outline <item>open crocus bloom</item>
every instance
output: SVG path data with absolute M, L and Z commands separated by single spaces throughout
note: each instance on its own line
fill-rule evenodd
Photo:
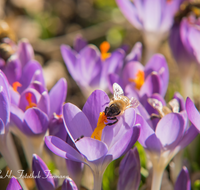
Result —
M 139 62 L 134 61 L 126 64 L 122 72 L 122 77 L 116 76 L 116 74 L 110 74 L 109 77 L 109 81 L 112 85 L 114 82 L 118 82 L 121 85 L 124 90 L 125 88 L 125 94 L 129 97 L 135 97 L 144 105 L 148 97 L 152 95 L 154 93 L 158 93 L 164 96 L 166 92 L 168 84 L 169 77 L 169 73 L 167 63 L 165 59 L 162 55 L 156 54 L 149 60 L 145 67 Z
M 153 165 L 153 178 L 152 189 L 159 189 L 160 185 L 160 180 L 162 179 L 162 175 L 165 168 L 169 162 L 179 151 L 187 146 L 191 142 L 192 142 L 199 132 L 196 128 L 199 128 L 199 122 L 200 116 L 194 105 L 190 99 L 187 99 L 186 104 L 186 110 L 184 110 L 179 113 L 172 112 L 167 114 L 164 114 L 154 127 L 153 124 L 153 118 L 146 120 L 141 116 L 137 114 L 137 123 L 141 123 L 141 131 L 140 136 L 138 140 L 145 149 L 147 154 L 151 161 Z M 188 113 L 188 118 L 191 120 L 192 124 L 188 129 L 186 112 Z
M 72 50 L 69 46 L 65 45 L 61 45 L 61 52 L 65 63 L 67 67 L 69 72 L 73 78 L 79 86 L 86 97 L 88 97 L 93 90 L 97 89 L 108 90 L 107 77 L 109 73 L 119 73 L 123 65 L 123 60 L 125 56 L 124 50 L 118 49 L 112 53 L 108 53 L 109 47 L 108 42 L 103 42 L 100 47 L 101 53 L 96 46 L 92 45 L 82 45 L 83 49 L 78 49 L 78 51 Z
M 173 23 L 173 18 L 175 14 L 179 7 L 181 0 L 145 0 L 147 1 L 135 0 L 133 2 L 129 0 L 116 0 L 117 3 L 120 9 L 126 18 L 137 28 L 144 31 L 151 32 L 160 33 L 158 32 L 164 33 L 168 31 L 172 25 Z
M 75 145 L 71 146 L 64 141 L 57 137 L 51 136 L 45 138 L 45 142 L 51 151 L 60 156 L 74 161 L 86 163 L 92 169 L 94 177 L 94 189 L 101 189 L 101 185 L 102 177 L 104 171 L 108 165 L 112 160 L 116 159 L 129 150 L 137 140 L 139 136 L 140 131 L 139 127 L 135 125 L 136 114 L 133 108 L 126 109 L 123 114 L 124 115 L 119 116 L 119 119 L 117 123 L 110 126 L 106 126 L 102 131 L 101 139 L 97 140 L 94 138 L 90 138 L 97 126 L 98 121 L 100 112 L 104 111 L 106 107 L 110 101 L 106 93 L 100 90 L 95 90 L 90 96 L 84 106 L 82 111 L 73 104 L 68 103 L 63 106 L 63 115 L 66 129 L 74 144 Z

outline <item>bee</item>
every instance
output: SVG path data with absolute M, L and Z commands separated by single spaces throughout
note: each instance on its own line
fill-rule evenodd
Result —
M 181 4 L 180 9 L 176 14 L 175 17 L 175 21 L 179 23 L 180 21 L 181 23 L 182 18 L 185 17 L 189 16 L 191 14 L 195 15 L 197 18 L 200 17 L 200 0 L 195 0 L 188 2 L 186 1 Z
M 135 98 L 132 97 L 130 100 L 128 97 L 124 96 L 124 93 L 121 87 L 116 83 L 114 83 L 113 86 L 113 97 L 110 102 L 108 107 L 106 107 L 104 112 L 107 119 L 111 120 L 115 120 L 115 121 L 111 123 L 109 123 L 105 124 L 110 126 L 118 122 L 117 116 L 121 115 L 126 109 L 131 107 L 135 108 L 138 107 L 139 103 L 139 101 Z
M 9 26 L 5 21 L 1 20 L 0 21 L 0 56 L 3 60 L 7 61 L 9 57 L 15 53 L 15 44 L 14 46 L 15 37 L 13 32 Z
M 159 114 L 154 114 L 156 113 L 151 114 L 150 118 L 152 119 L 155 118 L 160 118 L 160 119 L 166 115 L 170 113 L 178 113 L 180 108 L 179 103 L 177 99 L 173 99 L 165 106 L 162 105 L 162 102 L 156 99 L 152 98 L 148 98 L 148 102 L 153 108 L 157 110 Z

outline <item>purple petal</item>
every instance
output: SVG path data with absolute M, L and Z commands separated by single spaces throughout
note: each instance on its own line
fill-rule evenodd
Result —
M 133 146 L 138 139 L 140 135 L 140 127 L 136 126 L 129 130 L 127 130 L 125 134 L 121 134 L 123 135 L 113 144 L 109 148 L 108 154 L 111 155 L 113 155 L 113 160 L 114 160 L 118 158 L 124 154 L 133 147 Z
M 186 100 L 186 109 L 188 116 L 189 119 L 194 126 L 200 131 L 200 116 L 199 112 L 190 98 L 188 97 Z
M 179 103 L 180 108 L 179 111 L 180 112 L 184 110 L 185 110 L 185 103 L 184 98 L 180 95 L 181 94 L 177 92 L 175 93 L 174 94 L 173 98 L 177 99 Z
M 183 167 L 183 168 L 180 173 L 175 184 L 175 186 L 174 190 L 190 190 L 191 188 L 191 184 L 190 180 L 189 173 L 186 167 Z
M 10 115 L 10 103 L 6 93 L 6 89 L 3 88 L 3 86 L 0 86 L 0 117 L 4 123 L 5 125 L 9 122 L 10 118 L 9 113 Z
M 8 186 L 7 186 L 6 190 L 22 190 L 23 189 L 19 182 L 18 181 L 16 177 L 12 177 L 9 182 Z
M 25 66 L 23 69 L 22 74 L 22 76 L 19 82 L 23 85 L 21 86 L 23 87 L 19 88 L 20 93 L 25 89 L 28 87 L 32 80 L 32 77 L 33 79 L 35 73 L 39 71 L 41 74 L 42 72 L 42 68 L 41 66 L 37 61 L 33 60 L 31 61 L 27 64 Z
M 21 62 L 23 68 L 30 60 L 32 60 L 34 57 L 34 52 L 32 47 L 28 41 L 29 40 L 24 39 L 20 41 L 18 45 L 18 52 L 19 58 Z
M 63 107 L 63 117 L 66 128 L 68 133 L 73 141 L 76 139 L 77 139 L 82 136 L 82 135 L 86 137 L 90 137 L 93 131 L 91 126 L 87 118 L 83 112 L 77 107 L 74 105 L 70 103 L 66 103 Z
M 138 12 L 135 6 L 131 1 L 125 0 L 118 0 L 116 1 L 120 9 L 124 15 L 136 28 L 141 29 L 142 27 L 142 23 L 141 23 L 139 18 L 138 17 Z
M 61 53 L 65 63 L 70 74 L 76 82 L 79 79 L 80 75 L 79 70 L 76 70 L 77 61 L 76 60 L 76 52 L 72 50 L 69 46 L 63 45 L 61 45 Z
M 19 105 L 20 95 L 18 92 L 14 91 L 12 87 L 10 85 L 10 90 L 11 100 L 11 104 L 18 105 Z
M 78 162 L 83 162 L 84 164 L 84 160 L 80 153 L 73 148 L 64 141 L 57 137 L 52 136 L 48 136 L 46 137 L 45 138 L 45 142 L 47 146 L 51 151 L 57 155 L 66 159 L 68 159 Z
M 55 190 L 55 185 L 52 174 L 51 175 L 50 171 L 44 162 L 40 157 L 35 154 L 33 154 L 32 167 L 32 171 L 33 171 L 35 176 L 41 175 L 39 176 L 41 177 L 35 178 L 35 180 L 38 190 L 43 190 L 47 188 L 49 190 Z
M 199 132 L 195 126 L 193 125 L 191 125 L 184 134 L 184 135 L 180 142 L 179 143 L 178 147 L 179 149 L 180 150 L 184 148 L 192 142 L 196 137 L 199 133 Z
M 145 102 L 147 97 L 150 97 L 152 94 L 157 93 L 161 93 L 162 89 L 162 86 L 160 78 L 157 73 L 152 73 L 146 78 L 145 82 L 141 88 L 139 92 L 140 96 L 141 97 L 143 98 L 142 102 Z
M 53 113 L 57 113 L 55 114 L 60 115 L 62 114 L 62 106 L 66 98 L 67 90 L 67 81 L 63 78 L 59 80 L 56 84 L 51 90 L 49 94 L 50 102 L 50 110 L 49 117 L 52 117 Z
M 74 45 L 73 46 L 75 51 L 79 53 L 86 45 L 87 47 L 87 43 L 88 44 L 86 40 L 81 37 L 83 36 L 77 36 L 74 42 Z
M 113 152 L 116 147 L 115 145 L 119 142 L 121 141 L 121 139 L 125 138 L 126 135 L 128 139 L 123 142 L 122 143 L 121 150 L 119 147 L 119 151 L 115 153 L 117 154 L 121 154 L 124 150 L 125 152 L 125 144 L 128 145 L 130 141 L 130 137 L 132 136 L 133 125 L 134 127 L 136 119 L 136 114 L 134 109 L 132 108 L 130 108 L 126 110 L 125 111 L 120 117 L 119 115 L 118 121 L 117 123 L 111 126 L 106 126 L 103 131 L 102 134 L 102 141 L 107 144 L 108 148 L 109 146 L 109 151 Z
M 89 137 L 84 137 L 75 143 L 77 148 L 80 152 L 87 160 L 92 162 L 93 161 L 97 160 L 103 157 L 107 154 L 108 150 L 108 148 L 105 143 L 102 142 L 98 140 L 93 139 Z
M 140 182 L 141 177 L 140 172 L 140 160 L 137 148 L 134 147 L 134 148 L 129 151 L 122 160 L 119 167 L 119 177 L 117 189 L 120 190 L 130 190 L 130 189 L 134 190 L 138 190 Z
M 141 60 L 142 52 L 142 46 L 141 42 L 137 42 L 134 46 L 131 51 L 126 57 L 125 62 L 126 60 L 126 63 L 134 61 L 140 61 Z
M 63 181 L 62 188 L 61 190 L 78 190 L 77 186 L 76 185 L 74 182 L 71 178 L 68 177 Z
M 48 92 L 44 91 L 41 95 L 39 102 L 38 100 L 37 108 L 38 108 L 42 111 L 48 115 L 50 110 L 50 104 Z
M 124 85 L 122 80 L 119 75 L 118 75 L 114 73 L 110 74 L 108 76 L 108 84 L 110 92 L 113 93 L 113 84 L 116 83 L 120 85 L 123 90 L 124 90 Z
M 24 132 L 23 130 L 23 126 L 24 112 L 15 105 L 11 105 L 11 110 L 10 114 L 11 122 L 13 122 L 20 130 L 26 134 L 26 129 Z M 29 133 L 31 131 L 27 129 Z
M 168 149 L 173 149 L 179 142 L 183 135 L 185 123 L 183 117 L 180 115 L 175 113 L 171 113 L 166 115 L 159 121 L 155 131 L 156 135 L 160 140 L 161 144 L 162 142 L 163 147 L 165 147 Z
M 113 52 L 112 53 L 110 57 L 105 60 L 102 66 L 101 79 L 100 85 L 103 86 L 104 83 L 107 83 L 107 80 L 108 74 L 113 73 L 119 73 L 121 70 L 123 65 L 123 61 L 125 56 L 125 52 L 123 50 L 119 49 Z
M 18 81 L 19 81 L 19 80 L 21 76 L 22 71 L 22 67 L 20 62 L 18 58 L 14 55 L 10 57 L 7 62 L 7 65 L 4 72 L 7 77 L 8 80 L 11 85 L 15 82 Z
M 5 125 L 3 121 L 2 120 L 1 118 L 0 121 L 0 135 L 4 135 L 6 131 L 5 129 Z
M 3 88 L 3 92 L 6 94 L 6 98 L 7 96 L 9 101 L 10 100 L 9 85 L 8 81 L 4 73 L 0 70 L 0 86 L 4 87 Z
M 125 65 L 127 66 L 124 67 L 123 74 L 123 81 L 125 86 L 130 83 L 129 79 L 135 79 L 139 70 L 142 71 L 144 71 L 144 66 L 139 62 L 133 61 L 135 62 L 131 62 Z
M 48 127 L 48 119 L 47 115 L 38 109 L 36 108 L 30 108 L 25 112 L 24 116 L 23 127 L 25 131 L 27 129 L 28 131 L 27 131 L 30 135 L 43 134 L 45 133 Z M 31 132 L 28 132 L 29 130 Z
M 31 95 L 31 102 L 37 104 L 38 100 L 39 102 L 40 94 L 34 89 L 28 88 L 24 91 L 22 92 L 24 93 L 22 93 L 20 98 L 18 107 L 22 110 L 25 111 L 27 106 L 29 106 L 29 103 L 26 97 L 29 92 Z
M 83 112 L 86 116 L 90 122 L 91 125 L 93 130 L 97 127 L 97 124 L 100 113 L 104 111 L 106 106 L 108 106 L 108 105 L 110 101 L 109 97 L 107 95 L 104 91 L 99 90 L 95 90 L 89 97 L 86 102 L 83 108 Z M 92 108 L 94 109 L 91 109 Z
M 100 57 L 100 53 L 96 46 L 90 45 L 89 45 L 80 51 L 79 56 L 77 59 L 77 64 L 75 70 L 79 71 L 79 78 L 78 82 L 83 86 L 90 83 L 94 80 L 96 80 L 96 77 L 100 77 L 100 73 L 102 68 L 102 62 Z
M 145 75 L 147 76 L 153 72 L 154 71 L 156 71 L 159 76 L 160 76 L 162 80 L 162 84 L 161 95 L 164 96 L 166 92 L 168 86 L 169 76 L 169 71 L 168 66 L 166 60 L 163 55 L 159 54 L 154 55 L 151 59 L 150 59 L 145 67 Z
M 155 134 L 153 130 L 143 118 L 142 116 L 138 115 L 137 116 L 136 124 L 140 124 L 141 125 L 140 130 L 140 136 L 138 140 L 142 146 L 150 151 L 154 151 L 155 152 L 160 153 L 161 149 L 162 149 L 162 145 L 160 141 L 156 135 Z

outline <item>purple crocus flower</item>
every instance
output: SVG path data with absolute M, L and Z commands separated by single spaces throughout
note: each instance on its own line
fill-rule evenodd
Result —
M 136 141 L 139 135 L 140 131 L 139 127 L 135 125 L 135 110 L 132 108 L 127 109 L 119 119 L 117 123 L 110 126 L 106 126 L 102 131 L 102 134 L 100 140 L 95 139 L 91 137 L 93 133 L 97 126 L 98 121 L 100 112 L 104 111 L 110 100 L 106 93 L 100 90 L 95 90 L 90 96 L 87 100 L 84 106 L 82 111 L 73 104 L 68 103 L 63 106 L 63 115 L 66 129 L 70 137 L 74 144 L 73 147 L 68 144 L 64 141 L 57 137 L 51 136 L 45 138 L 45 142 L 51 151 L 60 156 L 71 160 L 84 163 L 88 165 L 91 169 L 93 173 L 94 177 L 94 189 L 101 189 L 102 176 L 106 168 L 111 161 L 116 159 L 129 150 L 133 145 Z
M 117 189 L 120 190 L 130 190 L 130 189 L 134 190 L 138 190 L 140 183 L 140 177 L 141 179 L 140 172 L 140 161 L 138 152 L 136 147 L 135 147 L 129 151 L 122 160 L 119 167 L 119 176 Z
M 186 167 L 183 167 L 179 175 L 175 184 L 175 186 L 174 190 L 191 190 L 191 184 L 190 180 L 189 173 Z
M 13 176 L 10 180 L 8 185 L 6 189 L 7 190 L 23 190 L 22 186 L 21 186 L 16 177 Z
M 153 118 L 146 120 L 141 116 L 137 114 L 137 119 L 136 123 L 141 123 L 141 132 L 140 136 L 138 140 L 145 149 L 147 154 L 149 157 L 153 165 L 153 176 L 152 189 L 156 190 L 160 188 L 161 181 L 163 172 L 165 168 L 171 159 L 182 149 L 186 147 L 189 143 L 193 141 L 198 134 L 198 131 L 199 123 L 196 122 L 200 119 L 199 112 L 197 116 L 197 111 L 189 98 L 186 102 L 186 112 L 185 109 L 179 113 L 166 113 L 162 115 L 160 119 L 154 127 L 152 123 Z M 160 107 L 160 103 L 154 100 L 154 105 L 157 109 L 165 110 Z M 189 120 L 193 123 L 188 129 L 186 114 L 187 110 Z M 196 116 L 194 119 L 194 112 Z
M 101 53 L 96 46 L 92 45 L 87 45 L 81 41 L 81 45 L 82 49 L 75 46 L 76 50 L 72 50 L 69 46 L 65 45 L 61 45 L 61 52 L 65 63 L 67 67 L 69 72 L 81 89 L 84 95 L 88 97 L 93 90 L 97 89 L 108 90 L 107 77 L 109 73 L 119 73 L 123 65 L 123 60 L 125 56 L 124 50 L 118 49 L 112 53 L 108 53 L 109 46 L 108 42 L 103 42 L 100 47 Z
M 200 38 L 200 19 L 195 17 L 196 16 L 191 15 L 191 16 L 187 18 L 183 18 L 183 19 L 181 22 L 180 28 L 181 38 L 184 45 L 184 46 L 190 54 L 194 55 L 198 63 L 200 63 L 200 52 L 199 48 Z
M 147 99 L 147 97 L 151 96 L 154 93 L 158 93 L 164 96 L 166 92 L 168 86 L 169 74 L 167 63 L 165 59 L 162 55 L 156 54 L 149 61 L 146 65 L 145 68 L 140 62 L 132 61 L 126 64 L 122 72 L 122 77 L 120 77 L 115 74 L 110 74 L 109 77 L 109 82 L 111 86 L 114 82 L 118 82 L 122 87 L 125 91 L 125 94 L 129 97 L 135 97 L 144 105 Z
M 164 38 L 171 27 L 173 23 L 173 18 L 176 12 L 179 8 L 179 6 L 182 1 L 183 0 L 144 0 L 146 1 L 136 0 L 132 1 L 128 0 L 116 0 L 117 3 L 120 9 L 124 15 L 135 27 L 143 32 L 144 42 L 147 49 L 147 55 L 146 60 L 147 60 L 156 52 L 158 47 L 160 43 Z
M 8 165 L 13 172 L 14 176 L 15 175 L 19 174 L 17 172 L 21 167 L 17 152 L 16 152 L 14 143 L 11 135 L 9 131 L 10 113 L 10 100 L 9 85 L 5 75 L 4 74 L 0 69 L 0 151 L 2 155 L 6 161 Z M 20 179 L 21 184 L 23 185 L 24 189 L 27 189 L 23 179 Z
M 188 96 L 192 98 L 193 97 L 192 88 L 192 78 L 195 70 L 196 62 L 197 64 L 198 50 L 196 45 L 195 47 L 195 43 L 199 44 L 198 43 L 198 32 L 200 37 L 200 33 L 197 28 L 198 28 L 198 23 L 196 27 L 195 21 L 196 19 L 192 16 L 188 18 L 183 18 L 182 20 L 176 19 L 176 21 L 173 26 L 170 33 L 169 42 L 173 55 L 179 67 L 180 74 L 181 78 L 182 91 L 184 98 L 188 97 Z M 191 21 L 194 20 L 194 23 Z

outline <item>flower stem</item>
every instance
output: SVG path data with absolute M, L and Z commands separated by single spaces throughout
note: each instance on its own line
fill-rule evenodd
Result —
M 155 168 L 153 168 L 153 177 L 152 181 L 151 190 L 160 190 L 162 179 L 164 171 L 164 169 L 160 169 L 159 167 L 159 169 Z
M 103 175 L 99 172 L 97 171 L 98 172 L 94 172 L 94 186 L 93 190 L 101 190 L 102 183 L 102 179 Z

